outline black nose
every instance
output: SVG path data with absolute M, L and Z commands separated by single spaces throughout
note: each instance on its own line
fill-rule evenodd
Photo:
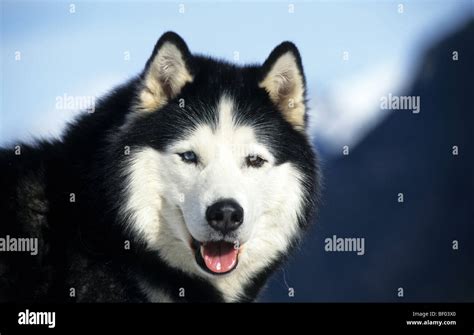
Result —
M 243 221 L 243 217 L 244 213 L 242 208 L 235 200 L 231 199 L 225 199 L 215 203 L 207 208 L 206 213 L 206 218 L 210 226 L 216 230 L 224 234 L 232 231 L 237 229 L 241 225 Z

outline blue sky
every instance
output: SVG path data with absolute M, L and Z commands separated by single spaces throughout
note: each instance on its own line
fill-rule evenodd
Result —
M 312 117 L 312 132 L 331 148 L 346 143 L 355 143 L 383 116 L 376 107 L 381 95 L 400 90 L 409 84 L 414 66 L 426 47 L 460 25 L 472 14 L 472 2 L 459 0 L 451 1 L 434 1 L 303 1 L 214 2 L 210 1 L 122 2 L 58 1 L 1 1 L 1 74 L 0 144 L 32 139 L 32 135 L 45 137 L 58 136 L 66 121 L 71 120 L 79 111 L 56 109 L 56 98 L 65 94 L 73 96 L 99 96 L 109 89 L 136 74 L 142 69 L 156 41 L 163 32 L 173 29 L 183 37 L 192 51 L 211 55 L 232 61 L 235 53 L 239 53 L 241 63 L 263 62 L 273 48 L 283 40 L 290 40 L 296 43 L 302 55 L 307 78 Z M 130 60 L 124 60 L 124 52 L 130 52 Z M 14 60 L 17 51 L 21 52 L 21 60 Z M 75 13 L 70 12 L 70 3 L 75 4 Z M 294 4 L 294 13 L 289 13 L 289 4 Z M 343 60 L 343 52 L 348 51 L 349 59 Z M 403 14 L 398 11 L 400 2 L 404 6 Z M 185 6 L 183 14 L 179 11 L 181 2 Z

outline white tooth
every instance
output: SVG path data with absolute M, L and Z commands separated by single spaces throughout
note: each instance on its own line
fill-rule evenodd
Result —
M 200 247 L 200 252 L 203 259 L 204 259 L 204 247 L 202 244 Z
M 221 269 L 221 264 L 219 261 L 216 265 L 216 268 L 219 272 Z

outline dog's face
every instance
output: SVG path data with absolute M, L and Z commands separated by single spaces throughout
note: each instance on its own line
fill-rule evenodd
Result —
M 173 267 L 221 282 L 225 286 L 233 272 L 242 281 L 250 280 L 255 272 L 271 265 L 296 239 L 312 208 L 312 196 L 316 173 L 313 153 L 305 132 L 304 78 L 299 53 L 293 44 L 286 42 L 277 47 L 262 66 L 238 67 L 206 58 L 191 55 L 183 40 L 174 33 L 166 33 L 159 41 L 140 79 L 136 97 L 126 123 L 122 128 L 123 143 L 132 147 L 132 152 L 124 167 L 127 200 L 122 213 L 129 218 L 131 230 L 146 240 L 149 248 L 158 252 L 163 259 Z
M 217 123 L 211 125 L 204 123 L 192 130 L 188 136 L 171 144 L 167 149 L 168 155 L 165 159 L 164 178 L 175 182 L 174 193 L 163 196 L 173 205 L 181 210 L 188 231 L 194 239 L 195 246 L 202 249 L 202 253 L 197 253 L 205 262 L 205 269 L 215 273 L 225 273 L 234 269 L 237 263 L 237 254 L 240 246 L 245 244 L 252 234 L 256 222 L 268 209 L 268 204 L 274 202 L 274 192 L 276 188 L 271 186 L 276 177 L 274 169 L 275 157 L 258 138 L 250 125 L 236 124 L 232 118 L 237 107 L 230 96 L 223 95 L 219 103 L 212 108 L 218 115 Z M 219 247 L 222 253 L 230 256 L 219 259 L 211 256 L 219 254 Z
M 206 271 L 213 274 L 222 274 L 230 272 L 237 266 L 239 250 L 251 239 L 261 218 L 266 215 L 271 216 L 278 212 L 288 198 L 299 194 L 299 172 L 286 163 L 280 164 L 272 149 L 258 133 L 252 124 L 246 124 L 244 120 L 238 121 L 238 106 L 229 95 L 223 95 L 217 103 L 205 106 L 216 113 L 217 119 L 211 124 L 204 122 L 197 125 L 182 138 L 171 142 L 160 156 L 160 179 L 165 181 L 167 191 L 162 192 L 163 199 L 173 207 L 178 208 L 182 215 L 186 229 L 180 237 L 185 241 L 190 241 L 192 247 L 196 249 L 196 261 Z M 297 210 L 300 204 L 293 204 Z

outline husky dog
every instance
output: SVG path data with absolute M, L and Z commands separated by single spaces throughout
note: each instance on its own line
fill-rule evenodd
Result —
M 316 157 L 306 132 L 307 112 L 305 97 L 305 80 L 300 55 L 294 44 L 286 41 L 275 48 L 263 65 L 239 66 L 191 53 L 182 38 L 173 32 L 167 32 L 159 39 L 142 73 L 116 89 L 98 102 L 94 113 L 84 114 L 68 126 L 60 140 L 39 141 L 34 145 L 19 144 L 0 150 L 0 208 L 2 215 L 0 253 L 0 301 L 154 301 L 214 301 L 233 302 L 254 300 L 270 275 L 301 238 L 316 209 L 320 175 Z M 9 240 L 31 238 L 39 242 L 36 255 L 6 248 Z

